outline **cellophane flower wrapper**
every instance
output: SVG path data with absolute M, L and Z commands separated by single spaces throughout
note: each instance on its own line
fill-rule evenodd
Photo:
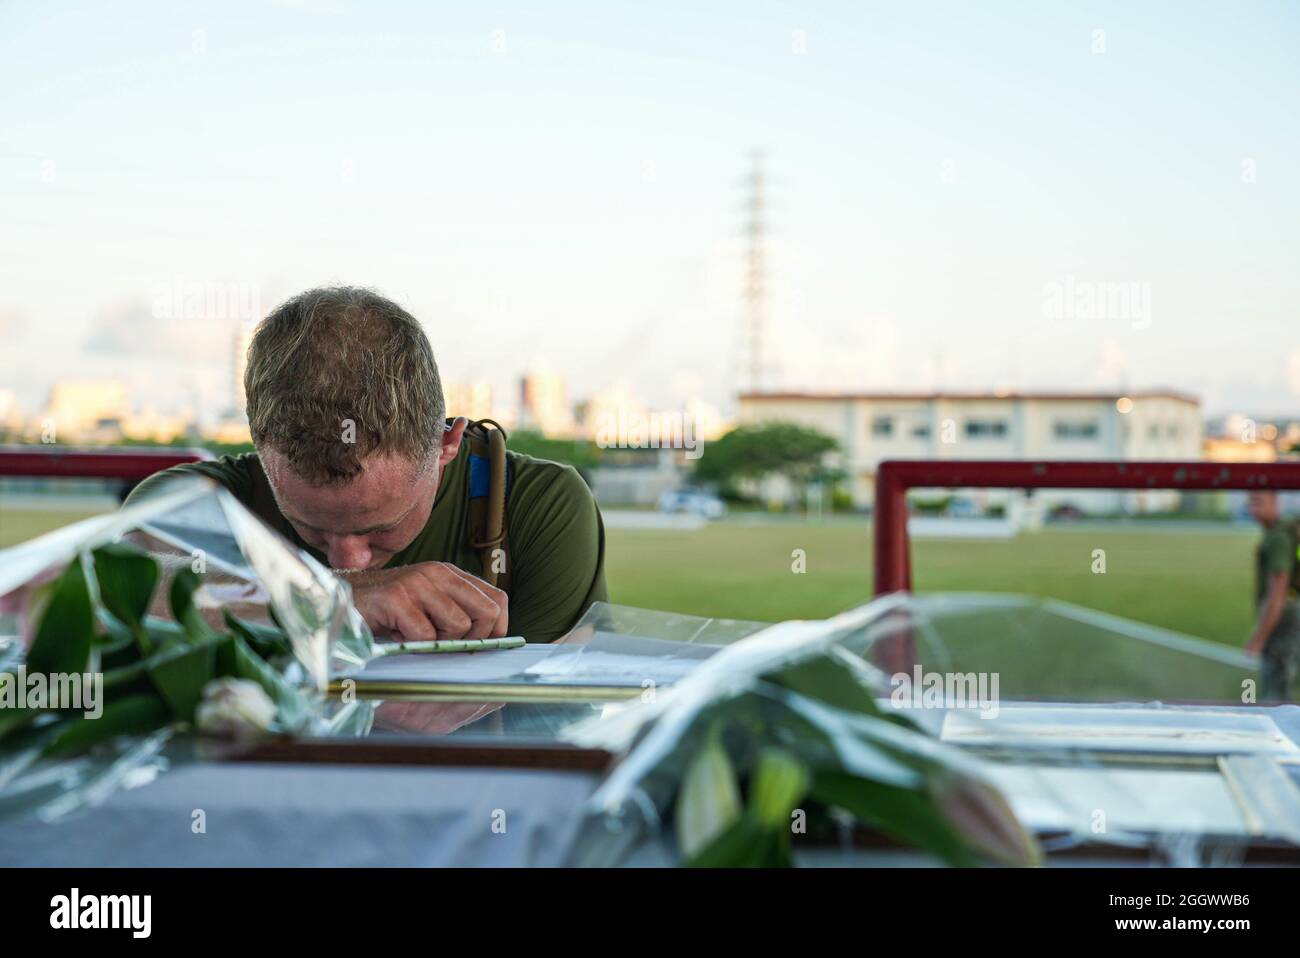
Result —
M 229 492 L 203 477 L 172 481 L 158 494 L 113 513 L 94 517 L 0 552 L 0 672 L 16 673 L 25 663 L 26 649 L 46 607 L 50 584 L 74 564 L 84 568 L 93 606 L 101 610 L 94 566 L 95 550 L 118 543 L 144 553 L 158 563 L 160 575 L 149 612 L 150 620 L 176 627 L 167 600 L 169 582 L 184 569 L 198 574 L 193 606 L 214 630 L 223 631 L 227 613 L 248 624 L 278 627 L 293 653 L 274 663 L 280 678 L 295 690 L 292 708 L 281 707 L 274 731 L 298 734 L 334 734 L 347 727 L 349 707 L 325 698 L 329 680 L 353 674 L 374 655 L 371 632 L 351 603 L 350 587 L 308 554 L 265 525 Z M 56 817 L 118 788 L 144 783 L 175 761 L 190 761 L 201 751 L 189 735 L 184 742 L 174 741 L 175 725 L 101 744 L 88 754 L 45 762 L 38 748 L 0 738 L 0 812 L 34 808 L 44 817 Z M 99 651 L 92 647 L 88 670 L 99 670 Z
M 1300 816 L 1287 812 L 1285 773 L 1300 754 L 1266 717 L 1232 708 L 1252 664 L 1236 650 L 1047 599 L 1001 595 L 947 594 L 920 596 L 895 594 L 823 621 L 782 622 L 722 650 L 676 685 L 612 715 L 577 726 L 566 737 L 576 745 L 606 749 L 619 759 L 592 798 L 571 860 L 585 866 L 655 860 L 666 846 L 678 862 L 690 860 L 699 824 L 750 816 L 765 755 L 785 756 L 809 778 L 796 813 L 814 805 L 865 824 L 957 864 L 1035 864 L 1043 851 L 1096 842 L 1149 849 L 1153 858 L 1185 865 L 1210 849 L 1242 848 L 1249 839 L 1300 841 Z M 1260 803 L 1275 812 L 1268 822 L 1241 821 L 1216 798 L 1232 790 L 1215 779 L 1215 749 L 1225 751 L 1238 779 L 1266 785 L 1279 800 Z M 931 676 L 996 676 L 992 700 L 959 701 L 910 694 L 909 679 Z M 1205 799 L 1172 822 L 1167 815 L 1186 787 Z M 709 781 L 714 805 L 701 811 L 691 802 L 692 783 Z M 1220 709 L 1164 705 L 1160 697 L 1222 702 Z M 908 817 L 895 814 L 903 798 L 911 805 Z M 870 797 L 891 795 L 892 811 Z

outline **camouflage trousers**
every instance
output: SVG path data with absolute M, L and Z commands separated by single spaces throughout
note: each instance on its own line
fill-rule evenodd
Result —
M 1294 700 L 1295 684 L 1300 667 L 1300 604 L 1289 600 L 1281 617 L 1263 647 L 1260 665 L 1260 702 L 1289 702 Z

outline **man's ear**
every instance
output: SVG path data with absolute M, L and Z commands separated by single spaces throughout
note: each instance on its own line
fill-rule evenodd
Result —
M 439 468 L 444 467 L 455 458 L 459 451 L 459 447 L 468 422 L 467 417 L 457 417 L 450 427 L 446 428 L 442 439 L 442 443 L 439 453 Z

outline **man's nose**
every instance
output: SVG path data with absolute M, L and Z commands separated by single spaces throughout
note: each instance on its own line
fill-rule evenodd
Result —
M 330 566 L 335 569 L 367 569 L 372 558 L 366 537 L 344 536 L 329 539 L 327 543 L 328 548 L 327 555 Z

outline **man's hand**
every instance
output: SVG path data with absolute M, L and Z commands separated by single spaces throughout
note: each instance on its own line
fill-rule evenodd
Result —
M 378 635 L 399 633 L 403 639 L 416 641 L 506 637 L 508 624 L 508 600 L 504 592 L 448 563 L 426 562 L 397 568 L 346 572 L 341 575 L 351 584 L 354 604 L 372 630 Z

